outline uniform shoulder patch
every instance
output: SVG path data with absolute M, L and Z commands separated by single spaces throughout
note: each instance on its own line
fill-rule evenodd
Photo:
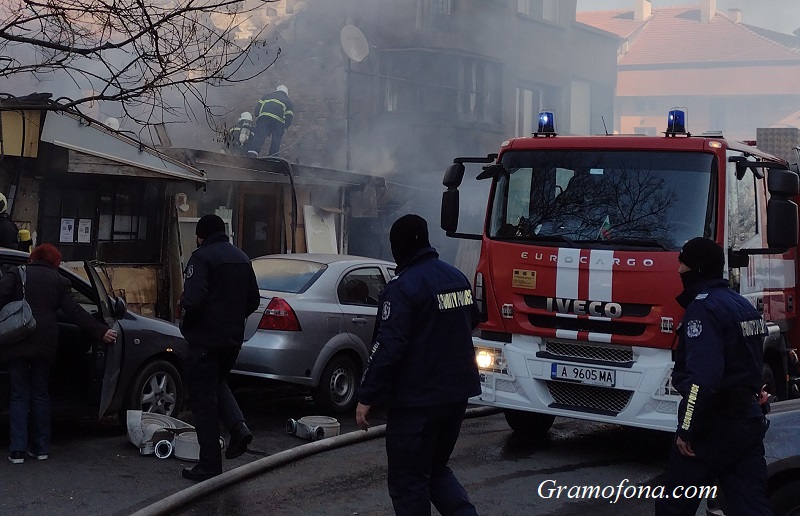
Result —
M 189 264 L 186 270 L 186 277 L 187 279 L 191 277 L 193 274 L 194 268 L 192 264 Z
M 702 324 L 700 320 L 691 320 L 687 322 L 686 329 L 686 333 L 688 338 L 694 338 L 700 336 L 702 332 Z
M 381 311 L 381 320 L 384 321 L 388 320 L 390 316 L 391 312 L 391 305 L 389 301 L 385 301 L 383 304 Z
M 700 301 L 704 300 L 708 297 L 708 293 L 706 292 L 705 292 L 698 294 L 695 298 L 695 300 L 700 300 Z

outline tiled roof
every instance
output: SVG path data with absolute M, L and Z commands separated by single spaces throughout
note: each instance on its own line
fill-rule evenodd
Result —
M 800 51 L 787 47 L 754 32 L 742 24 L 737 23 L 718 10 L 710 23 L 700 22 L 700 9 L 696 6 L 654 8 L 649 19 L 638 22 L 633 20 L 633 11 L 608 11 L 578 12 L 577 21 L 630 39 L 627 52 L 619 58 L 619 67 L 679 64 L 752 63 L 800 60 Z

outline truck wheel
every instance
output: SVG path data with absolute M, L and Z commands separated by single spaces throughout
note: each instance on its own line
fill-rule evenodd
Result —
M 772 395 L 777 396 L 776 385 L 775 378 L 772 370 L 768 364 L 764 364 L 762 370 L 762 384 L 766 384 L 766 390 Z
M 335 356 L 326 366 L 321 376 L 319 384 L 313 395 L 316 405 L 325 412 L 334 413 L 343 413 L 352 410 L 358 402 L 355 394 L 360 376 L 359 368 L 351 359 L 345 356 Z
M 183 381 L 176 367 L 166 360 L 156 360 L 149 363 L 138 372 L 132 381 L 126 405 L 128 409 L 161 414 L 176 418 L 182 406 L 183 394 Z
M 546 434 L 554 422 L 555 416 L 553 415 L 506 409 L 504 413 L 507 422 L 509 426 L 513 431 L 533 435 L 542 435 Z
M 775 516 L 790 516 L 800 514 L 800 500 L 797 495 L 800 490 L 800 479 L 794 479 L 785 483 L 769 495 L 768 501 L 770 508 Z

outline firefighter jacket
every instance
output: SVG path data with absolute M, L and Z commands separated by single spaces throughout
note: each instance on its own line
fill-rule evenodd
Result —
M 386 404 L 390 407 L 427 407 L 465 401 L 481 392 L 471 335 L 478 322 L 478 311 L 473 301 L 470 283 L 458 269 L 438 259 L 438 254 L 431 246 L 419 250 L 402 266 L 380 295 L 379 310 L 371 354 L 358 391 L 358 400 L 365 405 Z
M 216 233 L 209 236 L 192 254 L 184 272 L 185 277 L 184 290 L 180 300 L 181 314 L 181 332 L 190 344 L 196 343 L 211 347 L 242 347 L 246 318 L 257 309 L 260 301 L 260 296 L 254 272 L 249 259 L 242 251 L 231 244 L 224 233 Z
M 677 300 L 687 308 L 679 332 L 672 381 L 682 397 L 678 412 L 678 436 L 687 441 L 703 433 L 708 423 L 715 419 L 736 419 L 764 417 L 756 397 L 761 390 L 763 359 L 763 339 L 766 333 L 766 326 L 761 316 L 749 301 L 729 288 L 728 280 L 715 279 L 698 284 L 680 295 Z
M 284 128 L 288 128 L 291 124 L 293 119 L 293 105 L 287 94 L 282 91 L 275 91 L 263 96 L 258 102 L 254 111 L 256 115 L 256 123 L 262 121 L 265 117 L 276 120 L 284 124 Z

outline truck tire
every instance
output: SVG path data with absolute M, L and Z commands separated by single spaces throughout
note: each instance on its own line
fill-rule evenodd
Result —
M 800 492 L 800 479 L 796 478 L 785 483 L 769 495 L 769 506 L 775 516 L 797 516 L 800 512 L 800 499 L 798 499 L 797 493 Z
M 549 430 L 554 422 L 555 416 L 546 414 L 506 409 L 504 413 L 507 423 L 512 430 L 516 432 L 537 436 L 545 435 Z

